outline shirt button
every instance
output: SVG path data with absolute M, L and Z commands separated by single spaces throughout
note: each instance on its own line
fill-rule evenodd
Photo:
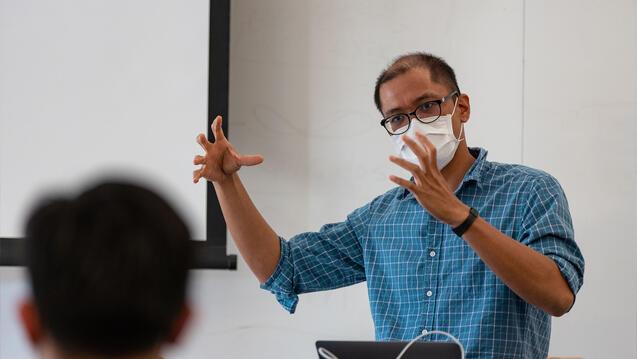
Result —
M 427 291 L 426 293 L 427 297 L 431 297 L 433 295 L 432 291 Z
M 430 257 L 435 257 L 436 253 L 435 251 L 432 251 L 429 253 Z

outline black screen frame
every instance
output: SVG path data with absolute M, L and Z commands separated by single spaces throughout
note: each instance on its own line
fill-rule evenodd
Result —
M 210 0 L 209 28 L 208 91 L 208 139 L 214 143 L 214 137 L 210 127 L 217 114 L 223 116 L 223 131 L 228 137 L 228 96 L 229 74 L 229 46 L 230 24 L 230 0 Z M 192 244 L 195 249 L 195 259 L 192 269 L 223 269 L 236 270 L 237 262 L 237 255 L 227 255 L 227 236 L 226 225 L 213 184 L 206 180 L 206 240 L 191 240 Z M 23 247 L 23 238 L 0 238 L 0 266 L 24 266 Z

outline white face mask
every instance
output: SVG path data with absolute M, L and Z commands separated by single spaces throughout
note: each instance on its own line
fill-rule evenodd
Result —
M 408 131 L 405 134 L 417 141 L 415 135 L 416 130 L 427 137 L 428 140 L 435 146 L 437 155 L 437 167 L 441 171 L 453 158 L 460 142 L 463 138 L 457 139 L 454 134 L 453 130 L 452 117 L 455 112 L 457 102 L 457 98 L 452 113 L 447 115 L 441 116 L 433 122 L 426 124 L 414 118 L 411 119 L 411 124 Z M 418 158 L 408 146 L 403 142 L 402 135 L 393 135 L 389 137 L 400 157 L 415 164 L 420 165 Z M 460 132 L 460 138 L 462 136 L 464 125 L 462 125 Z M 427 119 L 422 120 L 427 121 Z

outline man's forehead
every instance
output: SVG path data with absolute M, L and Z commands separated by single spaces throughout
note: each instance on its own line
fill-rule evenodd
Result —
M 444 86 L 431 80 L 429 70 L 419 67 L 411 69 L 404 73 L 382 84 L 379 90 L 380 103 L 384 114 L 389 114 L 407 110 L 411 106 L 417 102 L 437 99 L 445 95 L 441 95 L 444 90 Z

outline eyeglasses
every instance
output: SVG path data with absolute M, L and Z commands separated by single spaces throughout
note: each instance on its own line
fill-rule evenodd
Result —
M 455 95 L 459 95 L 457 91 L 454 91 L 440 100 L 428 101 L 421 104 L 412 112 L 407 114 L 395 114 L 381 120 L 380 123 L 387 131 L 390 135 L 397 135 L 402 134 L 408 131 L 411 123 L 411 117 L 413 116 L 421 122 L 427 124 L 435 121 L 441 116 L 441 105 L 442 103 Z

